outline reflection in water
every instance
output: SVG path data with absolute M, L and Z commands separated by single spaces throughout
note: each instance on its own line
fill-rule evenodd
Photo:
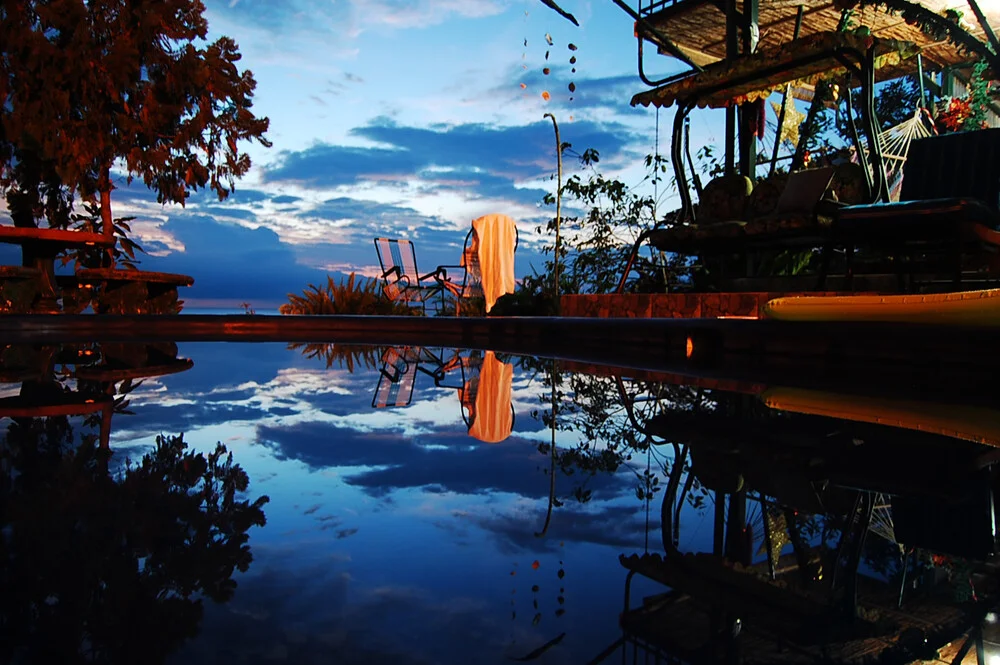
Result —
M 245 363 L 246 347 L 207 344 L 193 362 L 179 358 L 176 345 L 90 345 L 4 350 L 0 414 L 9 417 L 0 453 L 2 597 L 0 652 L 7 660 L 159 661 L 172 651 L 177 662 L 539 663 L 548 665 L 674 659 L 684 662 L 907 662 L 939 652 L 950 661 L 974 649 L 997 596 L 993 507 L 996 413 L 989 405 L 968 409 L 744 383 L 504 356 L 487 351 L 309 345 L 290 355 L 286 347 L 254 346 L 254 363 Z M 250 477 L 269 486 L 268 526 L 254 531 L 254 567 L 250 566 L 249 528 L 263 523 L 263 502 L 244 498 Z M 153 437 L 159 431 L 185 431 L 191 440 L 227 441 L 246 473 L 219 447 L 191 449 L 181 437 Z M 138 464 L 117 464 L 124 449 L 148 453 Z
M 690 470 L 676 464 L 670 475 L 662 512 L 663 554 L 622 555 L 621 563 L 627 570 L 626 599 L 635 574 L 671 588 L 637 606 L 628 599 L 622 618 L 622 649 L 694 662 L 901 662 L 938 657 L 938 650 L 961 638 L 951 653 L 958 663 L 970 648 L 983 649 L 981 625 L 998 603 L 996 567 L 982 563 L 995 555 L 993 450 L 968 441 L 987 439 L 964 435 L 970 427 L 940 426 L 945 407 L 932 404 L 901 419 L 899 409 L 884 409 L 885 418 L 874 417 L 873 400 L 757 386 L 738 386 L 739 392 L 715 392 L 712 410 L 668 407 L 638 426 L 673 445 L 678 460 L 690 459 Z M 679 480 L 685 472 L 714 493 L 715 513 L 711 552 L 692 554 L 678 550 L 680 506 L 689 485 Z M 979 414 L 988 422 L 995 414 Z
M 498 443 L 507 439 L 512 433 L 516 416 L 512 402 L 513 365 L 499 359 L 493 351 L 479 352 L 465 352 L 455 350 L 448 354 L 423 347 L 389 347 L 383 351 L 379 377 L 372 403 L 373 408 L 404 407 L 410 405 L 418 373 L 422 373 L 431 378 L 435 387 L 447 387 L 455 381 L 463 420 L 471 437 L 487 443 Z
M 189 451 L 182 436 L 157 436 L 155 448 L 135 464 L 127 463 L 117 472 L 109 471 L 111 414 L 129 414 L 127 395 L 142 377 L 161 376 L 189 368 L 192 362 L 176 358 L 176 346 L 119 345 L 5 349 L 4 382 L 22 382 L 18 394 L 0 399 L 0 417 L 10 418 L 0 445 L 0 650 L 4 662 L 81 662 L 114 663 L 161 662 L 184 642 L 198 634 L 204 597 L 219 603 L 230 600 L 235 589 L 234 571 L 246 571 L 252 561 L 247 532 L 253 526 L 264 526 L 264 496 L 252 501 L 240 498 L 248 489 L 249 477 L 221 444 L 207 455 Z M 70 416 L 85 416 L 79 431 L 74 431 Z

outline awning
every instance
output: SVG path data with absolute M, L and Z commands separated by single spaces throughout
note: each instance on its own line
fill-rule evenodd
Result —
M 865 53 L 870 47 L 874 47 L 876 69 L 894 65 L 917 54 L 920 50 L 914 43 L 839 32 L 821 32 L 785 44 L 779 48 L 762 51 L 727 63 L 721 62 L 708 67 L 703 71 L 655 89 L 637 94 L 631 99 L 631 105 L 670 107 L 676 102 L 694 102 L 700 107 L 720 108 L 764 98 L 790 84 L 794 86 L 813 85 L 820 80 L 845 76 L 847 68 L 837 57 L 837 53 Z

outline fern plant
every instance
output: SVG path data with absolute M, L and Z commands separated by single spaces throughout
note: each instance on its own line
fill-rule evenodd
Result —
M 332 277 L 328 276 L 326 285 L 322 287 L 311 284 L 305 289 L 302 295 L 288 294 L 289 302 L 280 306 L 280 314 L 294 315 L 414 315 L 420 312 L 403 303 L 398 303 L 390 300 L 383 295 L 376 281 L 358 277 L 352 272 L 347 279 L 336 283 Z

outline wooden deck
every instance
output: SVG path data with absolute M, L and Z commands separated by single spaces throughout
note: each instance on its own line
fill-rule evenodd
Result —
M 821 640 L 797 639 L 787 624 L 788 608 L 763 599 L 753 604 L 753 611 L 744 615 L 736 647 L 744 663 L 778 663 L 792 665 L 812 663 L 899 663 L 952 661 L 972 627 L 981 623 L 988 608 L 987 602 L 961 604 L 941 592 L 906 601 L 901 609 L 896 608 L 896 590 L 885 583 L 863 576 L 859 581 L 859 605 L 863 615 L 872 620 L 855 625 L 866 630 L 831 635 Z M 639 648 L 639 652 L 677 658 L 693 664 L 724 662 L 725 640 L 712 630 L 721 607 L 716 601 L 755 597 L 752 586 L 764 584 L 770 588 L 772 596 L 786 594 L 791 602 L 804 602 L 806 598 L 779 583 L 753 582 L 755 574 L 730 572 L 730 576 L 746 575 L 748 583 L 723 594 L 725 585 L 692 586 L 688 578 L 683 576 L 684 587 L 641 601 L 633 600 L 634 607 L 622 614 L 621 624 L 628 640 Z M 623 566 L 644 574 L 663 565 L 658 554 L 642 556 L 622 557 Z M 825 627 L 808 620 L 798 621 L 803 627 L 811 625 L 822 633 Z M 705 588 L 716 592 L 704 595 Z M 995 584 L 987 592 L 996 593 Z

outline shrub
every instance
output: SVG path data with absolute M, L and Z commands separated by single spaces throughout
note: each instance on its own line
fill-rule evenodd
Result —
M 353 271 L 346 280 L 336 282 L 329 276 L 325 288 L 310 284 L 302 295 L 288 294 L 289 302 L 280 306 L 279 310 L 281 314 L 294 315 L 333 315 L 337 314 L 372 315 L 416 315 L 420 311 L 404 303 L 391 301 L 383 295 L 376 281 L 363 278 L 359 279 Z

